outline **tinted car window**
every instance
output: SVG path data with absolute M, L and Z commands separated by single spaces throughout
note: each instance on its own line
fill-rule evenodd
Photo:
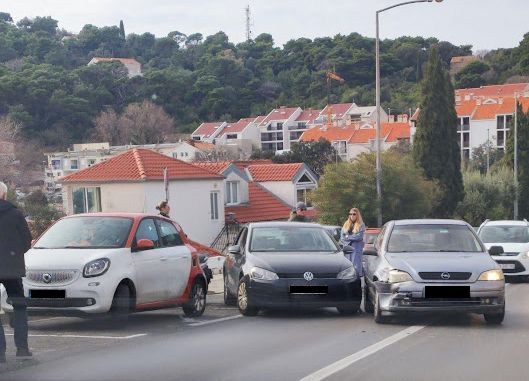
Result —
M 486 243 L 529 243 L 529 228 L 525 226 L 484 226 L 480 231 L 479 235 L 482 241 Z
M 250 251 L 272 252 L 276 251 L 289 252 L 335 252 L 338 248 L 330 236 L 323 228 L 309 227 L 288 227 L 265 227 L 253 228 L 251 237 L 250 246 Z
M 432 225 L 395 225 L 389 238 L 387 250 L 390 252 L 479 252 L 483 250 L 480 244 L 470 229 L 464 225 L 447 225 L 436 224 Z
M 160 244 L 157 230 L 153 219 L 145 219 L 141 221 L 141 222 L 137 230 L 136 235 L 136 242 L 142 239 L 147 239 L 153 241 L 155 247 L 160 247 Z
M 177 230 L 174 225 L 173 225 L 167 221 L 163 220 L 157 220 L 160 232 L 160 236 L 161 240 L 163 246 L 169 246 L 167 247 L 183 245 L 182 240 Z

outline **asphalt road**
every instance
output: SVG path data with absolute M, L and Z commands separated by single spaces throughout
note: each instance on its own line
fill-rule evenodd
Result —
M 31 345 L 36 353 L 35 359 L 16 363 L 11 353 L 7 365 L 0 369 L 0 380 L 150 380 L 183 380 L 187 381 L 230 380 L 361 380 L 529 380 L 528 356 L 529 352 L 529 284 L 515 283 L 507 286 L 507 314 L 503 326 L 487 326 L 480 315 L 449 316 L 425 316 L 412 319 L 398 319 L 388 325 L 378 325 L 366 314 L 344 318 L 332 309 L 313 311 L 269 312 L 252 318 L 240 317 L 235 309 L 222 307 L 219 295 L 215 295 L 204 316 L 198 319 L 184 319 L 179 309 L 136 314 L 127 327 L 111 328 L 108 321 L 97 322 L 66 318 L 31 323 Z

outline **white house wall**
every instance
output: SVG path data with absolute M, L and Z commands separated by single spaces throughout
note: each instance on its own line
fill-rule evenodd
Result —
M 169 191 L 169 202 L 171 209 L 171 217 L 180 224 L 188 236 L 192 239 L 206 245 L 210 245 L 224 226 L 224 205 L 225 193 L 223 179 L 215 180 L 174 181 L 170 182 Z M 146 212 L 156 212 L 155 206 L 161 201 L 165 199 L 165 192 L 163 186 L 163 182 L 144 182 L 145 190 L 145 204 Z M 211 220 L 210 207 L 210 192 L 219 191 L 219 197 L 218 209 L 219 216 L 219 220 Z
M 487 142 L 487 129 L 489 129 L 490 139 L 491 143 L 495 146 L 497 142 L 496 138 L 497 132 L 497 126 L 495 118 L 490 120 L 472 120 L 470 126 L 470 155 L 472 155 L 473 149 Z
M 292 207 L 296 205 L 297 199 L 296 189 L 294 184 L 289 181 L 276 181 L 274 182 L 260 182 L 259 184 L 269 191 L 284 202 Z

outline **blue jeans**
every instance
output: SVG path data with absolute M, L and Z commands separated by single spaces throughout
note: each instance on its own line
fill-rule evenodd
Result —
M 0 280 L 0 281 L 4 286 L 7 292 L 8 297 L 14 309 L 14 339 L 17 349 L 28 349 L 28 328 L 27 307 L 23 289 L 22 280 L 20 277 L 19 279 L 5 280 Z M 2 325 L 0 323 L 0 354 L 5 353 L 6 349 L 6 343 L 4 330 Z

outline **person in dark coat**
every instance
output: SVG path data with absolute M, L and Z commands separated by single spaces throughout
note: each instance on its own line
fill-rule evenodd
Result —
M 31 248 L 31 235 L 26 221 L 22 212 L 7 200 L 7 186 L 2 182 L 0 182 L 0 282 L 5 288 L 10 302 L 13 306 L 14 312 L 14 338 L 18 357 L 27 357 L 32 356 L 28 346 L 28 328 L 26 307 L 22 279 L 25 275 L 25 269 L 24 254 Z M 0 323 L 0 362 L 5 362 L 6 343 L 4 331 Z
M 296 209 L 292 211 L 288 220 L 288 221 L 299 222 L 308 222 L 310 221 L 304 213 L 306 212 L 307 208 L 305 203 L 303 202 L 298 202 L 296 206 Z
M 169 214 L 170 212 L 170 207 L 167 201 L 161 201 L 156 207 L 156 208 L 159 212 L 159 215 L 164 216 L 162 217 L 170 218 Z

